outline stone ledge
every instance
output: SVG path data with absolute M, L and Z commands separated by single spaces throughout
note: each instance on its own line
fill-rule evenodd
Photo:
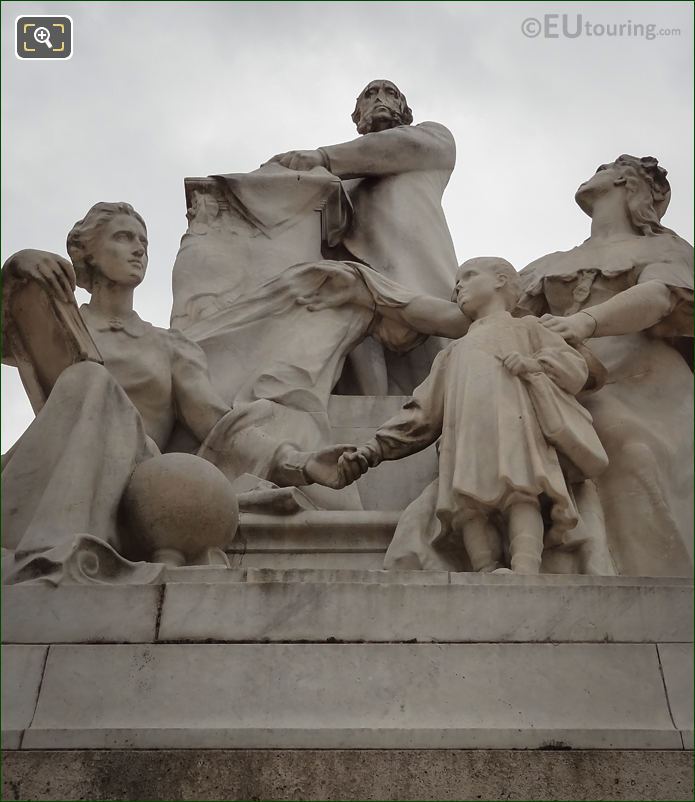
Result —
M 349 553 L 385 551 L 391 541 L 401 512 L 367 511 L 342 511 L 312 510 L 300 512 L 287 516 L 252 513 L 241 513 L 238 532 L 228 551 L 232 553 L 261 552 L 288 552 L 319 553 L 335 551 Z
M 6 645 L 2 649 L 2 749 L 16 749 L 20 747 L 23 732 L 31 723 L 35 710 L 47 655 L 48 647 L 39 645 Z
M 683 749 L 683 741 L 671 718 L 655 645 L 619 644 L 353 644 L 176 644 L 122 645 L 51 645 L 32 722 L 23 734 L 23 749 L 142 748 L 461 748 L 534 749 L 547 747 L 613 749 Z M 2 676 L 11 687 L 14 678 Z
M 191 584 L 170 582 L 165 590 L 158 641 L 233 641 L 446 642 L 625 642 L 687 641 L 692 637 L 691 592 L 688 584 L 634 585 L 607 582 L 558 584 L 540 577 L 534 582 L 505 582 L 502 575 L 488 581 L 443 585 L 446 574 L 439 574 L 440 583 L 423 576 L 423 584 L 411 584 L 370 582 L 248 581 L 244 583 Z M 260 571 L 248 574 L 253 579 L 265 576 Z
M 57 587 L 38 583 L 2 586 L 2 635 L 4 643 L 103 642 L 152 642 L 156 635 L 156 623 L 163 588 L 153 585 L 89 585 L 65 584 Z
M 650 800 L 654 802 L 691 800 L 693 796 L 692 753 L 667 751 L 574 750 L 570 751 L 465 750 L 260 750 L 218 750 L 6 751 L 3 756 L 3 799 L 44 800 L 250 800 L 528 800 Z
M 672 644 L 658 644 L 658 654 L 664 682 L 668 697 L 670 710 L 676 727 L 681 731 L 685 749 L 693 749 L 694 710 L 693 705 L 693 684 L 694 678 L 693 649 L 692 644 Z
M 682 643 L 692 640 L 692 581 L 684 578 L 646 578 L 543 575 L 536 577 L 418 572 L 400 572 L 316 569 L 231 569 L 215 566 L 172 569 L 167 572 L 166 586 L 20 585 L 3 587 L 3 638 L 7 643 L 127 643 L 163 641 L 282 642 L 300 641 L 387 642 L 639 642 Z

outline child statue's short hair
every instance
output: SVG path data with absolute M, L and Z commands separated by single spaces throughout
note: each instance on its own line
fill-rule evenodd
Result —
M 505 280 L 505 284 L 502 292 L 505 298 L 505 305 L 508 311 L 512 311 L 516 307 L 521 296 L 521 286 L 518 273 L 511 263 L 500 257 L 476 257 L 465 261 L 460 265 L 459 270 L 468 265 L 487 271 L 493 272 L 498 276 L 504 276 Z M 455 300 L 455 291 L 453 300 Z

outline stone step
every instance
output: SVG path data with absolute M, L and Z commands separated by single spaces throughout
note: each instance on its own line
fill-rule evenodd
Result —
M 231 569 L 220 567 L 189 567 L 168 570 L 164 586 L 15 585 L 3 587 L 2 627 L 5 643 L 208 641 L 485 642 L 684 642 L 692 640 L 693 616 L 692 580 L 685 578 L 651 578 L 548 575 L 535 576 L 462 574 L 445 572 L 329 570 Z
M 14 748 L 31 749 L 295 748 L 574 749 L 682 749 L 692 741 L 692 699 L 676 666 L 685 666 L 684 646 L 647 644 L 478 644 L 56 644 L 46 647 L 6 646 L 3 680 L 13 690 L 29 664 L 38 664 L 40 686 L 25 689 L 20 704 L 10 692 L 4 699 L 5 725 L 15 737 Z M 37 650 L 33 662 L 16 650 Z
M 383 567 L 384 555 L 394 533 L 400 513 L 396 511 L 336 511 L 312 510 L 285 516 L 242 512 L 238 532 L 228 551 L 230 564 L 235 567 L 297 569 L 350 569 L 377 570 Z

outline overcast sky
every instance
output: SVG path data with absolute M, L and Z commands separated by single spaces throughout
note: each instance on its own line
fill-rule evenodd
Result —
M 170 272 L 186 225 L 183 177 L 252 170 L 276 152 L 342 142 L 356 136 L 350 117 L 356 95 L 371 78 L 390 78 L 405 92 L 417 122 L 433 119 L 448 126 L 456 138 L 459 159 L 443 201 L 459 261 L 477 255 L 502 255 L 519 268 L 545 253 L 574 246 L 588 236 L 589 221 L 573 202 L 574 189 L 600 165 L 623 153 L 657 156 L 670 175 L 673 197 L 664 222 L 692 243 L 693 197 L 693 8 L 690 2 L 591 3 L 164 2 L 2 2 L 2 259 L 27 246 L 64 253 L 67 230 L 97 201 L 129 201 L 143 214 L 149 228 L 150 262 L 148 276 L 136 295 L 136 311 L 156 325 L 167 325 L 171 303 Z M 21 62 L 14 56 L 14 19 L 23 14 L 70 14 L 74 23 L 74 56 L 68 61 Z M 32 413 L 14 369 L 2 366 L 2 451 L 6 450 L 31 421 Z M 572 33 L 579 13 L 595 35 L 563 37 L 560 17 L 557 38 L 524 36 L 521 24 L 526 18 L 565 13 Z M 633 34 L 636 22 L 681 33 L 649 38 Z M 597 35 L 600 25 L 632 22 L 621 38 Z

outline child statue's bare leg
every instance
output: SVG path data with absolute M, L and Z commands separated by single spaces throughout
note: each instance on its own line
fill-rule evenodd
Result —
M 529 574 L 539 574 L 543 548 L 544 526 L 539 504 L 536 500 L 521 501 L 511 505 L 507 510 L 508 520 L 508 530 L 511 570 L 516 573 Z
M 485 515 L 481 513 L 465 520 L 460 527 L 465 548 L 470 560 L 473 571 L 480 572 L 492 572 L 500 566 L 499 559 L 501 551 L 500 537 L 498 532 Z

